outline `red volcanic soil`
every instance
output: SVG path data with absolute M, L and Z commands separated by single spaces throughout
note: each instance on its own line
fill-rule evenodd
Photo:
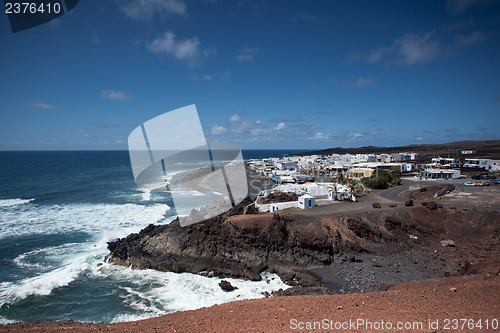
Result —
M 399 322 L 412 328 L 400 330 L 402 332 L 440 332 L 444 331 L 491 332 L 498 331 L 500 316 L 500 277 L 497 272 L 477 275 L 425 280 L 392 287 L 388 291 L 367 293 L 332 295 L 275 297 L 264 299 L 240 301 L 189 311 L 172 313 L 161 317 L 135 322 L 111 324 L 102 323 L 90 324 L 71 322 L 60 322 L 13 324 L 0 327 L 0 332 L 187 332 L 273 332 L 302 331 L 306 328 L 327 329 L 331 331 L 352 332 L 394 332 Z

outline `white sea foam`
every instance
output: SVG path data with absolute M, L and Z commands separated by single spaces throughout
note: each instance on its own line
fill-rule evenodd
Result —
M 0 199 L 0 207 L 9 207 L 26 204 L 35 200 L 36 199 L 30 198 L 32 199 L 21 199 L 18 198 L 14 199 Z
M 4 282 L 0 284 L 0 308 L 5 304 L 9 304 L 25 298 L 30 295 L 49 295 L 53 289 L 66 286 L 77 278 L 78 275 L 89 268 L 89 264 L 86 259 L 89 257 L 88 253 L 82 253 L 63 263 L 61 267 L 51 270 L 50 271 L 33 277 L 27 278 L 16 283 L 8 282 Z
M 62 258 L 70 256 L 73 254 L 73 249 L 80 245 L 76 243 L 68 243 L 58 246 L 54 246 L 37 249 L 23 253 L 19 255 L 13 259 L 14 263 L 19 267 L 25 269 L 31 269 L 36 270 L 40 272 L 49 270 L 54 268 L 54 264 L 55 265 L 59 264 Z
M 132 204 L 69 204 L 64 205 L 39 206 L 34 209 L 26 208 L 13 211 L 9 210 L 3 212 L 0 216 L 0 223 L 3 227 L 0 231 L 0 239 L 17 236 L 69 233 L 70 232 L 83 232 L 91 234 L 99 234 L 105 230 L 109 233 L 117 232 L 122 235 L 126 232 L 137 231 L 151 223 L 157 223 L 162 221 L 170 207 L 165 204 L 142 205 Z
M 147 201 L 151 200 L 151 190 L 147 189 L 143 189 L 142 196 L 142 201 Z
M 150 270 L 133 270 L 129 268 L 107 264 L 98 267 L 97 263 L 108 253 L 107 241 L 136 232 L 151 223 L 167 223 L 172 217 L 164 217 L 169 208 L 166 204 L 141 205 L 133 204 L 70 204 L 66 205 L 36 206 L 27 205 L 14 211 L 7 209 L 0 216 L 0 238 L 28 235 L 83 232 L 93 235 L 87 243 L 71 243 L 27 251 L 13 259 L 17 266 L 33 273 L 30 277 L 11 282 L 0 283 L 0 306 L 14 303 L 31 295 L 49 295 L 54 289 L 67 286 L 74 281 L 87 277 L 112 281 L 123 300 L 123 305 L 130 309 L 115 316 L 111 321 L 118 322 L 149 318 L 176 311 L 190 310 L 236 300 L 264 297 L 262 293 L 288 288 L 277 275 L 264 274 L 264 281 L 255 282 L 232 279 L 225 279 L 238 288 L 232 292 L 223 292 L 218 285 L 221 279 L 211 278 L 185 273 L 180 274 Z
M 170 206 L 163 204 L 145 205 L 127 204 L 123 205 L 107 204 L 72 204 L 60 206 L 56 205 L 2 212 L 0 216 L 0 223 L 3 227 L 0 231 L 0 239 L 14 236 L 84 232 L 92 234 L 94 238 L 93 242 L 73 244 L 68 243 L 58 246 L 36 249 L 22 254 L 13 259 L 18 267 L 34 270 L 37 275 L 15 282 L 6 282 L 0 283 L 0 307 L 4 304 L 9 304 L 30 295 L 49 295 L 53 289 L 66 286 L 77 278 L 82 273 L 93 267 L 108 253 L 107 242 L 117 238 L 124 237 L 133 232 L 137 232 L 149 224 L 161 222 Z
M 18 323 L 18 321 L 8 319 L 1 316 L 0 317 L 0 325 L 5 325 L 9 324 Z
M 258 282 L 226 278 L 232 285 L 239 288 L 231 292 L 224 292 L 219 286 L 221 279 L 217 278 L 210 278 L 188 273 L 182 273 L 160 272 L 152 270 L 138 270 L 105 264 L 96 270 L 96 274 L 111 276 L 116 279 L 118 284 L 134 282 L 135 287 L 126 286 L 121 288 L 125 293 L 123 297 L 125 302 L 134 312 L 140 311 L 140 318 L 123 312 L 114 318 L 112 322 L 127 321 L 157 316 L 172 312 L 196 309 L 237 300 L 262 298 L 264 292 L 272 292 L 281 288 L 285 289 L 289 288 L 276 274 L 262 273 L 263 280 Z M 145 291 L 144 286 L 149 286 Z

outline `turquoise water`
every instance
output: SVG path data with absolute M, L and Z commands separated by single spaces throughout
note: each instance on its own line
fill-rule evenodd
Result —
M 96 151 L 52 152 L 0 152 L 0 300 L 0 323 L 73 319 L 88 322 L 119 322 L 152 317 L 175 311 L 193 309 L 239 299 L 263 297 L 260 293 L 286 287 L 276 276 L 268 274 L 263 281 L 255 282 L 228 279 L 239 288 L 237 292 L 227 293 L 220 290 L 217 278 L 207 278 L 191 274 L 133 270 L 104 263 L 108 241 L 139 231 L 150 223 L 167 224 L 177 215 L 168 192 L 140 190 L 134 182 L 127 151 Z M 242 151 L 245 159 L 292 154 L 298 151 Z M 184 193 L 189 198 L 192 193 Z

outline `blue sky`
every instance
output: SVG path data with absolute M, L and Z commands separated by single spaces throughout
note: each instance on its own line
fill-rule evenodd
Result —
M 12 34 L 6 14 L 0 15 L 0 65 L 2 69 L 0 100 L 0 150 L 105 149 L 127 149 L 127 136 L 139 124 L 165 112 L 195 103 L 208 140 L 236 142 L 244 149 L 356 147 L 369 145 L 386 146 L 466 140 L 500 139 L 500 2 L 492 0 L 418 1 L 365 1 L 137 0 L 83 0 L 69 13 L 54 21 L 22 32 Z

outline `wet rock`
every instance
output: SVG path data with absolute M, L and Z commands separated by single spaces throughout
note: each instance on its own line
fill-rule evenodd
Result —
M 410 207 L 414 205 L 413 199 L 412 201 L 411 199 L 407 201 L 406 200 L 405 205 L 406 207 Z
M 232 286 L 231 283 L 225 280 L 223 280 L 219 283 L 219 287 L 223 290 L 227 292 L 233 291 L 234 290 L 239 288 Z
M 381 209 L 381 204 L 377 202 L 373 202 L 375 203 L 372 203 L 372 207 L 376 209 Z

